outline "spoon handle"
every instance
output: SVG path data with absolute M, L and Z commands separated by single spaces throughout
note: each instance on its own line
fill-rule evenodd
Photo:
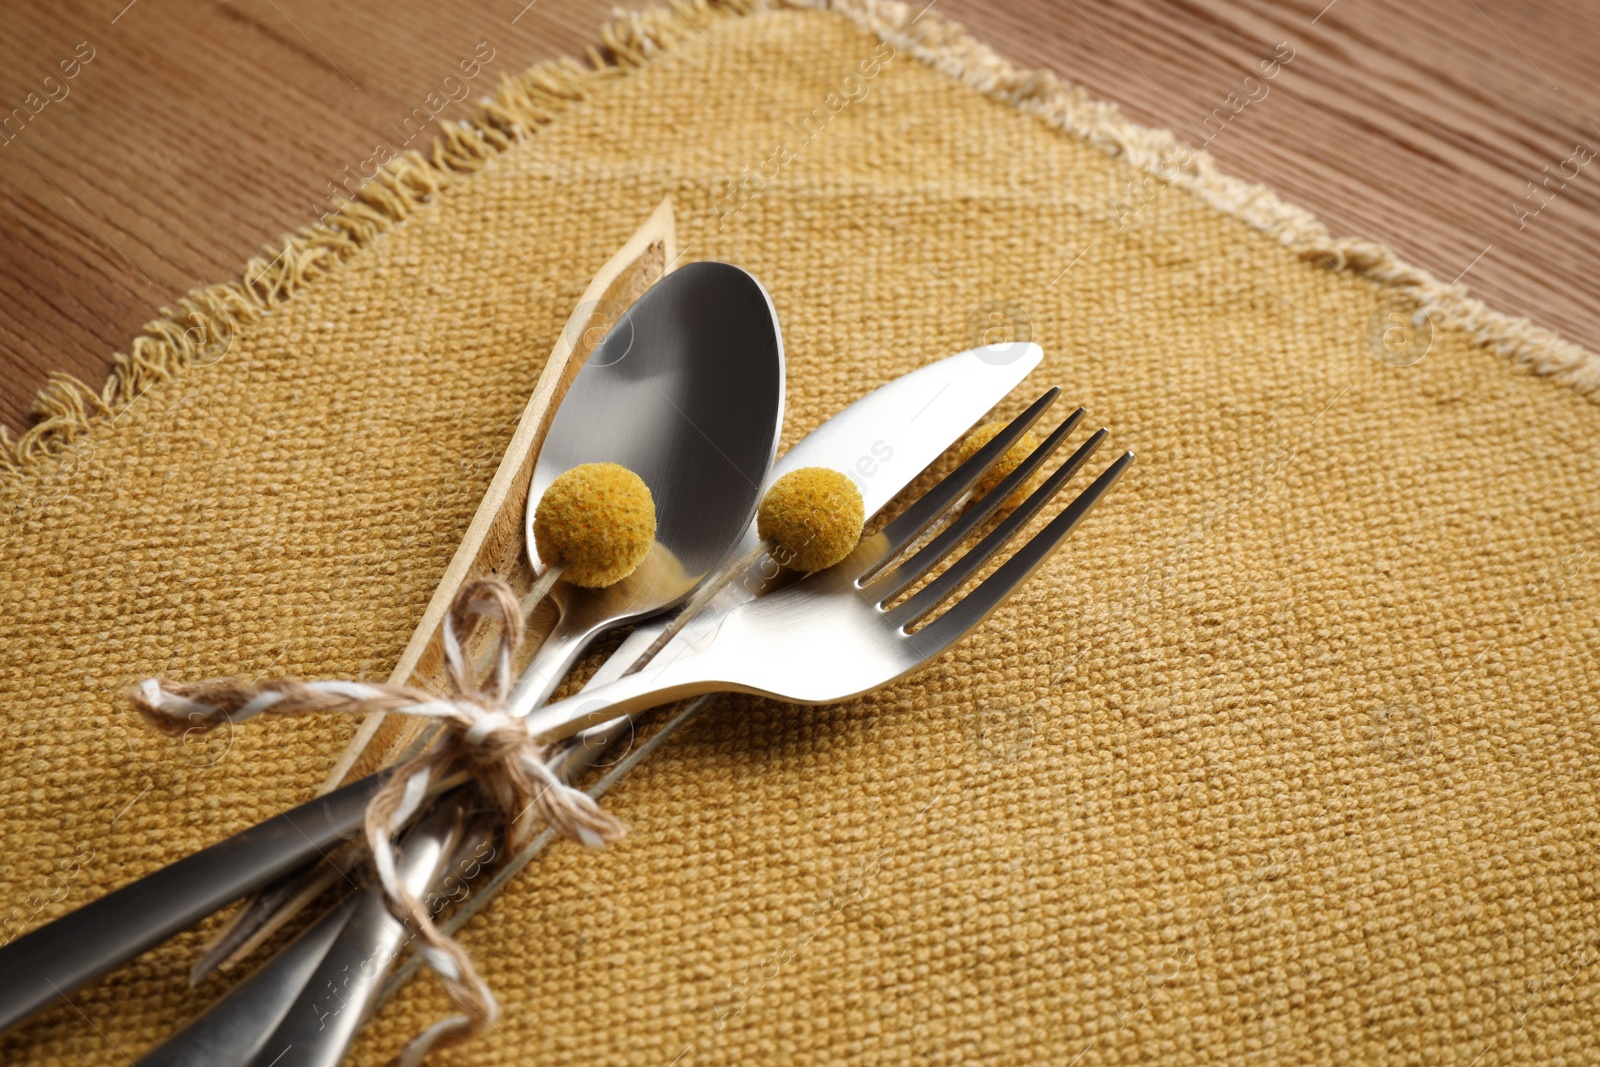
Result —
M 400 924 L 389 915 L 384 896 L 376 886 L 359 892 L 355 914 L 321 961 L 302 995 L 302 1008 L 279 1022 L 277 1032 L 263 1042 L 262 1062 L 275 1050 L 295 1048 L 296 1063 L 333 1065 L 343 1060 L 344 1052 L 379 997 L 388 970 L 405 939 Z M 564 616 L 544 641 L 517 682 L 507 709 L 512 716 L 523 715 L 545 702 L 594 636 L 595 629 L 573 626 Z M 403 878 L 418 894 L 428 887 L 437 868 L 461 833 L 466 809 L 465 799 L 459 795 L 446 797 L 404 841 L 403 862 L 413 865 Z M 327 1026 L 330 1012 L 316 1010 L 303 999 L 333 986 L 339 982 L 341 1009 L 347 999 L 354 1010 L 338 1012 L 337 1025 Z
M 318 966 L 346 926 L 360 897 L 356 894 L 346 898 L 250 976 L 161 1045 L 143 1055 L 134 1067 L 213 1067 L 217 1064 L 248 1063 L 260 1051 L 272 1031 L 306 988 Z
M 506 712 L 513 717 L 523 717 L 546 702 L 595 636 L 596 628 L 571 625 L 567 616 L 563 615 L 551 632 L 542 642 L 518 680 L 507 703 Z
M 279 1059 L 303 1067 L 336 1067 L 345 1059 L 344 1052 L 375 1007 L 382 984 L 397 957 L 416 934 L 393 916 L 382 894 L 370 889 L 359 894 L 353 915 L 318 964 L 292 1005 L 282 1012 L 274 1030 L 261 1043 L 253 1064 L 283 1066 Z M 430 886 L 444 877 L 469 825 L 468 805 L 455 797 L 431 810 L 403 842 L 396 873 L 408 890 L 419 897 L 427 897 Z

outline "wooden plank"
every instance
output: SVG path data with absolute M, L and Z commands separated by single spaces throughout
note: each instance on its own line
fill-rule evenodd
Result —
M 0 47 L 0 115 L 22 106 L 32 91 L 48 102 L 0 145 L 0 422 L 20 430 L 33 394 L 50 370 L 66 370 L 94 383 L 153 312 L 195 285 L 236 277 L 251 253 L 327 210 L 329 192 L 415 107 L 484 44 L 493 54 L 469 85 L 471 99 L 489 90 L 499 74 L 592 45 L 611 0 L 477 0 L 338 5 L 302 0 L 20 0 L 9 5 Z M 1497 307 L 1526 314 L 1592 347 L 1600 347 L 1600 161 L 1533 201 L 1526 185 L 1560 168 L 1578 142 L 1600 149 L 1600 84 L 1587 75 L 1589 43 L 1600 37 L 1600 10 L 1569 0 L 1200 0 L 1017 0 L 1008 4 L 937 0 L 936 12 L 962 22 L 1020 66 L 1052 68 L 1146 124 L 1171 127 L 1195 142 L 1208 139 L 1206 119 L 1280 41 L 1291 42 L 1296 58 L 1208 146 L 1231 172 L 1265 183 L 1320 214 L 1335 231 L 1379 238 L 1447 280 L 1457 276 Z M 73 61 L 81 41 L 94 53 L 65 81 L 58 65 Z M 444 107 L 437 120 L 465 115 L 465 100 Z
M 450 691 L 441 648 L 442 625 L 460 589 L 477 577 L 492 574 L 504 578 L 524 600 L 537 577 L 525 548 L 524 524 L 532 471 L 560 401 L 593 350 L 621 313 L 679 259 L 674 211 L 669 196 L 595 275 L 559 335 L 477 511 L 388 681 L 447 695 Z M 226 971 L 260 947 L 340 876 L 332 859 L 295 878 L 294 891 L 269 913 L 258 910 L 255 896 L 235 911 L 227 924 L 213 935 L 201 955 L 226 951 L 218 969 Z M 400 760 L 414 744 L 418 748 L 429 726 L 419 720 L 370 712 L 318 790 L 322 793 Z M 516 667 L 524 668 L 555 618 L 547 600 L 535 607 Z M 465 646 L 469 659 L 478 660 L 497 637 L 488 627 Z
M 440 641 L 443 622 L 459 590 L 474 578 L 492 574 L 506 579 L 519 596 L 526 596 L 537 578 L 526 550 L 525 521 L 532 470 L 560 401 L 593 350 L 621 312 L 673 266 L 678 257 L 674 214 L 670 198 L 664 199 L 642 226 L 597 272 L 557 340 L 484 497 L 399 661 L 387 680 L 448 694 Z M 415 719 L 391 719 L 375 711 L 368 716 L 322 786 L 325 791 L 391 763 L 403 748 L 421 733 L 425 725 Z M 533 616 L 518 668 L 524 667 L 555 617 L 549 611 Z M 468 653 L 473 657 L 494 637 L 486 627 Z
M 1205 144 L 1226 171 L 1262 183 L 1318 215 L 1335 234 L 1377 239 L 1447 282 L 1457 278 L 1497 309 L 1528 316 L 1593 349 L 1600 346 L 1600 156 L 1535 199 L 1526 186 L 1558 171 L 1580 142 L 1600 154 L 1600 83 L 1592 75 L 1586 44 L 1600 38 L 1600 7 L 1556 0 L 1293 0 L 1206 0 L 1202 3 L 1071 0 L 1000 5 L 968 0 L 941 0 L 936 10 L 965 24 L 1019 66 L 1055 68 L 1144 125 L 1167 127 L 1193 144 Z M 1294 48 L 1294 58 L 1230 122 L 1207 121 L 1232 93 L 1246 96 L 1243 81 L 1282 41 Z M 1543 202 L 1548 205 L 1530 219 L 1517 216 Z

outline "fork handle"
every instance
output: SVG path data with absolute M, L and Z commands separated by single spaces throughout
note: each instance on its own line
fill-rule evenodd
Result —
M 358 893 L 347 897 L 252 974 L 161 1045 L 143 1055 L 134 1067 L 214 1067 L 218 1064 L 242 1064 L 254 1058 L 315 973 L 316 969 L 348 922 L 362 896 Z
M 349 1046 L 378 1003 L 384 980 L 398 955 L 416 934 L 392 915 L 382 890 L 374 885 L 359 893 L 355 910 L 300 991 L 293 1004 L 283 1011 L 270 1035 L 262 1040 L 252 1064 L 270 1067 L 292 1063 L 297 1067 L 339 1067 Z M 457 794 L 432 809 L 402 842 L 396 872 L 406 889 L 420 898 L 444 878 L 465 837 L 474 843 L 490 840 L 481 823 L 470 832 L 471 815 L 466 798 Z
M 690 655 L 657 668 L 653 666 L 609 683 L 582 690 L 576 694 L 536 709 L 526 716 L 528 732 L 546 742 L 558 741 L 575 735 L 590 727 L 608 723 L 622 716 L 714 691 L 760 692 L 735 684 L 713 680 L 697 669 L 696 656 Z
M 380 773 L 326 794 L 155 871 L 9 943 L 0 950 L 0 1032 L 12 1026 L 224 906 L 306 861 L 361 826 L 366 806 L 388 775 Z

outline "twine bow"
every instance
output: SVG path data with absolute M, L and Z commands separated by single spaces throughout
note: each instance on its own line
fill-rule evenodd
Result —
M 487 576 L 460 590 L 443 624 L 443 658 L 453 694 L 448 700 L 407 686 L 347 681 L 247 681 L 230 677 L 187 683 L 149 678 L 131 693 L 133 705 L 153 728 L 171 736 L 242 722 L 259 714 L 287 716 L 315 713 L 365 714 L 375 710 L 439 720 L 445 730 L 440 742 L 402 764 L 371 800 L 365 814 L 365 834 L 390 912 L 420 938 L 419 952 L 437 974 L 461 1014 L 440 1021 L 412 1040 L 398 1060 L 402 1067 L 420 1063 L 429 1050 L 469 1041 L 498 1017 L 498 1003 L 461 946 L 435 926 L 425 904 L 402 883 L 396 872 L 395 841 L 400 831 L 420 809 L 436 782 L 464 769 L 507 820 L 505 832 L 511 854 L 518 852 L 542 825 L 594 848 L 621 837 L 625 829 L 586 794 L 564 782 L 548 765 L 545 751 L 504 707 L 512 688 L 512 658 L 526 631 L 518 600 L 505 580 Z M 485 618 L 499 620 L 500 633 L 492 667 L 490 692 L 484 692 L 463 650 Z

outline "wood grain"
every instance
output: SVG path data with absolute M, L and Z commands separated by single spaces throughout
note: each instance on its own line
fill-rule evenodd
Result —
M 500 74 L 593 45 L 611 0 L 396 0 L 384 5 L 334 5 L 305 0 L 20 0 L 9 5 L 0 47 L 0 116 L 11 116 L 0 145 L 0 420 L 21 429 L 33 394 L 53 369 L 99 383 L 112 357 L 160 307 L 194 286 L 232 278 L 263 244 L 322 215 L 335 188 L 383 143 L 396 144 L 408 133 L 402 124 L 484 41 L 493 54 L 469 85 L 471 98 L 489 90 Z M 1446 280 L 1459 277 L 1494 306 L 1526 315 L 1590 347 L 1600 347 L 1600 159 L 1575 166 L 1574 146 L 1600 149 L 1600 84 L 1587 75 L 1589 45 L 1600 37 L 1600 10 L 1571 0 L 1294 0 L 1026 0 L 1004 5 L 968 0 L 934 0 L 938 12 L 965 24 L 1019 66 L 1052 68 L 1146 124 L 1169 127 L 1210 149 L 1231 172 L 1270 186 L 1320 215 L 1334 231 L 1378 238 Z M 1243 82 L 1282 41 L 1295 56 L 1261 91 Z M 1207 121 L 1232 93 L 1258 96 L 1227 122 Z M 93 56 L 64 78 L 84 42 Z M 468 104 L 444 107 L 433 120 L 461 116 Z

